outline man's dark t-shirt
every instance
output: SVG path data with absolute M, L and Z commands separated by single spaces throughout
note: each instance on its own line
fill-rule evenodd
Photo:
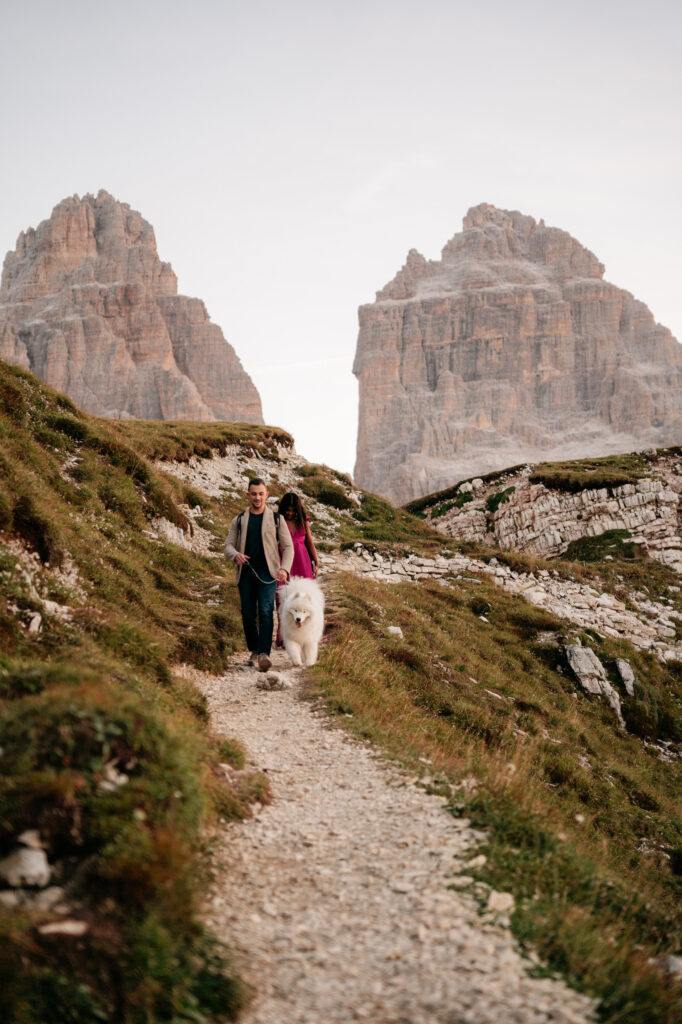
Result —
M 263 514 L 255 515 L 251 513 L 248 520 L 247 534 L 244 553 L 249 557 L 249 564 L 264 580 L 269 581 L 271 577 L 266 561 L 262 539 Z

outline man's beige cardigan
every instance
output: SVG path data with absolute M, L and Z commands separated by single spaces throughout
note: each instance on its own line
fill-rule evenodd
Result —
M 272 578 L 275 579 L 280 568 L 284 568 L 289 575 L 294 557 L 294 548 L 290 533 L 284 517 L 280 516 L 278 532 L 276 528 L 273 510 L 267 505 L 263 511 L 262 540 L 266 561 Z M 247 535 L 250 510 L 241 513 L 241 524 L 238 532 L 239 515 L 232 520 L 224 547 L 224 554 L 233 562 L 238 553 L 244 553 Z M 237 583 L 239 580 L 243 566 L 238 564 L 236 574 Z M 279 554 L 278 541 L 282 550 L 281 563 Z

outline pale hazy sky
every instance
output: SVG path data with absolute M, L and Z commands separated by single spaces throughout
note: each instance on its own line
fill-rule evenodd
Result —
M 0 0 L 1 252 L 14 248 L 19 230 L 39 224 L 65 196 L 107 189 L 154 225 L 160 257 L 173 265 L 181 293 L 203 299 L 260 390 L 266 420 L 291 430 L 302 455 L 350 471 L 355 457 L 357 385 L 351 369 L 357 334 L 357 308 L 396 274 L 411 246 L 436 259 L 470 206 L 485 202 L 527 213 L 570 232 L 606 263 L 606 279 L 632 291 L 682 340 L 681 170 L 682 6 L 677 0 L 577 2 L 400 0 L 120 0 Z

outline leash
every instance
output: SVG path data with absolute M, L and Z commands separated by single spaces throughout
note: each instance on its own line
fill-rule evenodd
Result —
M 251 566 L 250 561 L 243 564 L 252 570 L 251 571 L 260 583 L 264 585 L 268 585 L 276 581 L 275 579 L 271 579 L 267 581 L 262 579 L 255 569 Z

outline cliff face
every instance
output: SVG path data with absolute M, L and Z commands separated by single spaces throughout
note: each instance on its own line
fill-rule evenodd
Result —
M 553 467 L 528 465 L 493 474 L 489 478 L 476 478 L 417 501 L 410 507 L 421 512 L 432 526 L 450 537 L 531 554 L 550 559 L 563 556 L 571 542 L 598 537 L 607 531 L 624 530 L 651 557 L 682 572 L 682 460 L 679 447 L 630 457 L 637 470 L 623 474 L 621 481 L 609 483 L 608 477 L 599 480 L 598 460 L 592 473 L 585 474 L 580 486 L 558 479 Z M 568 469 L 581 463 L 560 464 Z M 591 474 L 597 477 L 597 483 L 590 483 Z
M 671 445 L 682 440 L 682 347 L 631 294 L 603 280 L 604 269 L 595 256 L 567 233 L 526 216 L 484 204 L 468 211 L 462 230 L 443 248 L 441 261 L 428 261 L 413 249 L 400 273 L 377 295 L 375 303 L 359 307 L 360 328 L 354 370 L 360 385 L 359 424 L 355 475 L 358 485 L 401 502 L 447 486 L 461 478 L 489 472 L 523 461 L 552 460 L 629 451 L 638 447 Z
M 177 281 L 170 264 L 159 261 L 152 226 L 128 206 L 101 190 L 97 196 L 69 197 L 55 207 L 50 218 L 19 236 L 15 251 L 6 255 L 0 289 L 0 358 L 28 369 L 50 386 L 66 394 L 85 412 L 117 418 L 263 421 L 259 394 L 219 327 L 211 323 L 202 301 L 177 295 Z

